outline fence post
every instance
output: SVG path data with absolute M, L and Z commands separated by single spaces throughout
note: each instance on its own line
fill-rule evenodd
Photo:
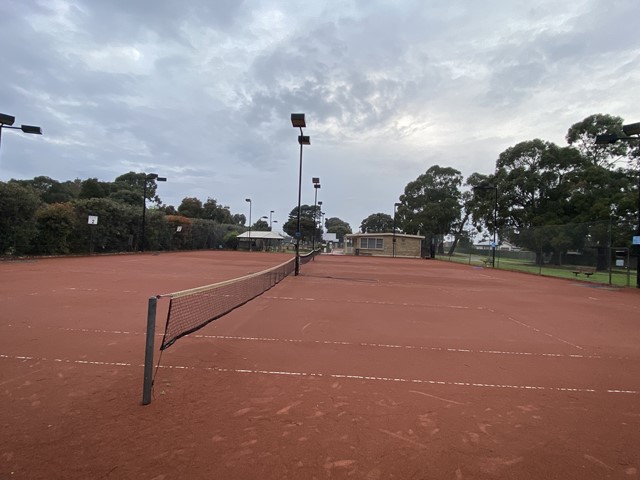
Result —
M 157 297 L 149 297 L 148 307 L 146 341 L 144 371 L 143 394 L 142 405 L 147 405 L 151 403 L 151 398 L 153 379 L 153 362 L 156 319 Z

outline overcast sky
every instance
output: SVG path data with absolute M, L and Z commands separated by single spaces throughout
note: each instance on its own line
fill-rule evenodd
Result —
M 4 130 L 0 155 L 0 180 L 46 175 L 60 181 L 95 177 L 107 182 L 128 171 L 155 172 L 169 179 L 157 188 L 162 201 L 177 207 L 184 197 L 213 198 L 236 213 L 250 214 L 245 198 L 252 198 L 252 221 L 275 210 L 273 218 L 282 224 L 297 203 L 299 148 L 290 113 L 305 112 L 311 144 L 303 152 L 302 203 L 314 204 L 313 176 L 322 179 L 319 194 L 326 217 L 341 217 L 356 231 L 364 217 L 377 212 L 391 213 L 406 185 L 435 164 L 457 168 L 466 177 L 473 172 L 492 173 L 499 153 L 521 141 L 539 138 L 564 145 L 567 128 L 591 114 L 606 113 L 623 117 L 627 123 L 640 121 L 640 2 L 636 0 L 458 0 L 347 1 L 207 0 L 1 0 L 0 5 L 0 112 L 16 116 L 16 122 L 42 126 L 43 137 Z

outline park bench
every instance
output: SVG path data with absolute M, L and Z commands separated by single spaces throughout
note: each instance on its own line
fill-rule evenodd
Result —
M 594 267 L 576 266 L 572 271 L 572 272 L 577 278 L 579 274 L 584 274 L 587 278 L 594 274 L 596 272 L 596 268 Z

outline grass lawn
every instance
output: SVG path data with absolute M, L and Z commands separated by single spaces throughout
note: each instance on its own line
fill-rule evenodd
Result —
M 554 266 L 544 265 L 541 267 L 528 261 L 522 260 L 496 257 L 496 268 L 562 278 L 572 279 L 602 284 L 609 284 L 609 271 L 598 271 L 588 277 L 583 274 L 575 275 L 572 271 L 574 267 L 568 266 Z M 491 256 L 472 254 L 455 254 L 452 256 L 439 256 L 438 259 L 448 261 L 452 261 L 477 266 L 481 266 L 491 268 Z M 611 285 L 622 287 L 628 286 L 632 284 L 636 275 L 635 270 L 631 270 L 628 276 L 626 271 L 620 270 L 613 270 L 611 274 Z

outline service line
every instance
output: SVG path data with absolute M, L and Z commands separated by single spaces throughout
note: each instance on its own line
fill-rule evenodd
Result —
M 250 374 L 276 376 L 309 377 L 386 382 L 430 385 L 485 388 L 523 390 L 587 393 L 629 394 L 638 395 L 640 391 L 627 389 L 615 388 L 600 390 L 589 388 L 555 387 L 528 385 L 502 384 L 468 382 L 435 380 L 431 379 L 410 379 L 399 377 L 386 377 L 333 373 L 299 372 L 250 369 L 236 369 L 216 367 L 200 367 L 177 365 L 160 365 L 159 369 L 192 370 L 202 370 L 211 372 L 222 373 Z M 49 359 L 44 357 L 24 356 L 13 356 L 0 354 L 0 359 L 17 360 L 24 362 L 51 362 L 83 365 L 129 367 L 143 368 L 143 365 L 123 362 L 110 362 L 62 359 L 58 358 Z

